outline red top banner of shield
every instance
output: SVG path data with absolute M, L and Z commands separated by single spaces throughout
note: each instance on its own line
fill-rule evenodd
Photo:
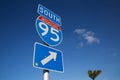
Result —
M 54 23 L 50 20 L 42 16 L 38 16 L 40 17 L 38 18 L 47 24 L 58 30 L 61 30 L 59 26 L 58 25 Z

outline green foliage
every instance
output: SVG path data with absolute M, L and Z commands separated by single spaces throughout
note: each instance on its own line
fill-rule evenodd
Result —
M 88 74 L 90 78 L 94 80 L 102 71 L 101 70 L 97 70 L 91 71 L 93 70 L 88 70 Z

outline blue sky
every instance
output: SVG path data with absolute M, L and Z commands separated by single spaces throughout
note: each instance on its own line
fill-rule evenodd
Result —
M 37 69 L 32 66 L 33 54 L 34 44 L 37 40 L 37 42 L 42 42 L 38 34 L 37 33 L 35 26 L 35 21 L 38 16 L 37 11 L 37 7 L 39 3 L 45 6 L 57 14 L 61 16 L 62 20 L 62 24 L 61 29 L 62 29 L 63 37 L 64 37 L 62 43 L 58 46 L 53 48 L 55 48 L 61 50 L 64 54 L 64 70 L 65 70 L 63 74 L 50 71 L 50 80 L 91 80 L 88 76 L 87 72 L 89 69 L 94 70 L 98 70 L 98 69 L 102 70 L 102 74 L 97 77 L 96 80 L 119 80 L 120 78 L 120 48 L 120 36 L 119 38 L 120 30 L 120 1 L 118 0 L 72 0 L 68 1 L 62 0 L 38 0 L 34 1 L 24 0 L 16 0 L 10 1 L 4 0 L 0 1 L 0 37 L 1 35 L 0 42 L 0 80 L 42 80 L 42 70 Z

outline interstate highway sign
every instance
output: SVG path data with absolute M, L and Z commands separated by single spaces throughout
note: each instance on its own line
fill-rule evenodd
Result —
M 47 44 L 51 46 L 55 46 L 59 45 L 62 41 L 63 37 L 62 32 L 59 26 L 55 25 L 54 23 L 42 16 L 38 16 L 37 20 L 36 21 L 36 28 L 39 35 L 43 41 L 47 43 Z
M 64 71 L 63 64 L 63 53 L 59 50 L 46 46 L 37 42 L 34 44 L 34 53 L 33 62 L 33 66 L 37 68 L 49 70 L 55 71 L 62 72 Z
M 47 8 L 40 4 L 38 6 L 38 11 L 37 9 L 38 14 L 39 14 L 47 18 L 55 23 L 60 26 L 62 26 L 61 21 L 61 17 L 53 12 Z

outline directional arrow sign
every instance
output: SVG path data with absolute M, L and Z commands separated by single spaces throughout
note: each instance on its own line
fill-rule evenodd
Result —
M 57 54 L 58 53 L 54 52 L 49 51 L 50 55 L 44 59 L 42 60 L 41 61 L 42 64 L 44 65 L 49 62 L 50 62 L 53 58 L 55 62 L 56 60 Z
M 34 46 L 34 51 L 33 62 L 33 66 L 37 68 L 50 70 L 54 71 L 63 72 L 64 71 L 63 64 L 63 53 L 59 50 L 46 46 L 37 42 L 36 42 Z

